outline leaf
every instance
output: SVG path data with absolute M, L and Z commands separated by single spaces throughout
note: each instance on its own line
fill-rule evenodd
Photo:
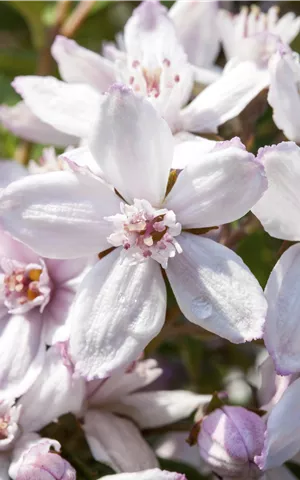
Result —
M 45 6 L 46 2 L 42 1 L 13 0 L 11 0 L 10 5 L 17 10 L 26 22 L 29 28 L 31 35 L 32 42 L 34 46 L 37 50 L 41 49 L 44 45 L 46 32 L 45 27 L 43 23 L 43 13 Z

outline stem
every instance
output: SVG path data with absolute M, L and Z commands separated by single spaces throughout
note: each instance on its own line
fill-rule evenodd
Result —
M 69 17 L 63 24 L 60 30 L 61 34 L 67 37 L 72 37 L 81 25 L 88 15 L 91 9 L 96 2 L 96 0 L 82 0 Z

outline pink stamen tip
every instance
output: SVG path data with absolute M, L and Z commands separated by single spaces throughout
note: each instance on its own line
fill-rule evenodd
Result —
M 133 68 L 137 68 L 140 64 L 141 63 L 137 60 L 135 60 L 132 62 L 132 66 Z
M 174 80 L 177 84 L 180 80 L 180 77 L 177 73 L 177 75 L 175 75 Z
M 171 63 L 169 59 L 165 58 L 163 61 L 164 62 L 162 63 L 168 67 L 170 67 Z

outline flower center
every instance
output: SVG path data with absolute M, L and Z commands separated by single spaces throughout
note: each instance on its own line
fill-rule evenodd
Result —
M 128 205 L 121 202 L 121 214 L 117 214 L 113 216 L 104 218 L 108 221 L 113 223 L 114 231 L 108 238 L 109 243 L 116 247 L 121 246 L 130 254 L 135 261 L 141 261 L 150 257 L 159 262 L 163 268 L 167 268 L 168 258 L 174 257 L 176 253 L 181 253 L 182 249 L 174 237 L 178 236 L 181 232 L 181 224 L 176 221 L 176 217 L 173 211 L 165 209 L 154 209 L 149 202 L 145 200 L 135 199 L 133 205 Z
M 131 65 L 130 72 L 129 83 L 135 92 L 141 93 L 148 96 L 156 98 L 160 95 L 162 89 L 166 88 L 170 89 L 173 88 L 176 83 L 180 82 L 180 77 L 177 73 L 173 71 L 170 60 L 166 58 L 163 61 L 161 65 L 154 68 L 147 68 L 141 64 L 138 60 L 134 60 Z
M 50 281 L 45 264 L 30 264 L 26 266 L 14 260 L 3 258 L 1 262 L 1 267 L 5 274 L 4 277 L 4 288 L 5 304 L 9 310 L 10 313 L 24 313 L 30 310 L 36 306 L 40 306 L 41 313 L 48 302 L 49 302 L 51 289 L 50 285 Z
M 0 417 L 0 440 L 3 440 L 7 438 L 8 436 L 8 428 L 10 420 L 10 418 L 6 413 L 5 415 Z

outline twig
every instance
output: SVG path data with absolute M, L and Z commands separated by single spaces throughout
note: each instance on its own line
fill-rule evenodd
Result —
M 72 37 L 81 25 L 86 18 L 94 4 L 96 3 L 96 0 L 82 0 L 69 17 L 62 25 L 60 31 L 61 34 L 67 37 Z

